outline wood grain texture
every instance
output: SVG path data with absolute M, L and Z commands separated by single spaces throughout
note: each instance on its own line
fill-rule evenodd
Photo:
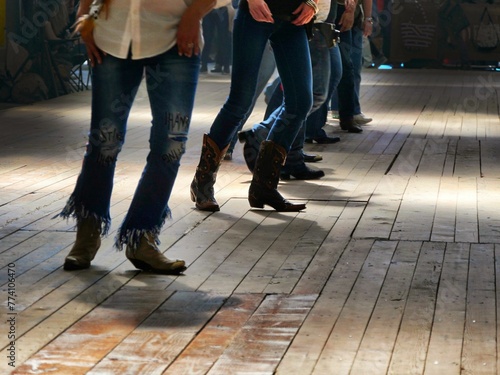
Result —
M 305 144 L 305 152 L 321 154 L 324 160 L 308 166 L 326 171 L 322 179 L 280 181 L 279 190 L 288 199 L 306 202 L 306 211 L 286 213 L 249 208 L 247 197 L 251 179 L 238 142 L 231 161 L 222 162 L 214 189 L 222 210 L 216 213 L 196 211 L 188 192 L 200 155 L 201 141 L 226 98 L 229 88 L 229 76 L 210 74 L 201 76 L 189 136 L 169 205 L 173 213 L 160 232 L 161 249 L 168 257 L 185 259 L 188 267 L 183 276 L 167 276 L 138 271 L 114 245 L 115 234 L 129 207 L 148 154 L 150 114 L 145 86 L 141 85 L 128 122 L 127 139 L 117 163 L 110 211 L 112 224 L 89 270 L 66 272 L 61 266 L 75 239 L 74 222 L 56 217 L 71 193 L 79 173 L 88 131 L 90 92 L 81 92 L 30 105 L 0 110 L 0 284 L 3 294 L 2 317 L 15 317 L 12 325 L 2 318 L 0 374 L 115 374 L 126 375 L 167 374 L 394 375 L 497 374 L 500 368 L 500 278 L 499 149 L 500 125 L 499 110 L 500 84 L 492 72 L 445 70 L 370 70 L 363 70 L 361 98 L 364 113 L 375 119 L 358 134 L 345 133 L 331 117 L 323 129 L 342 140 L 334 145 Z M 260 97 L 245 129 L 262 120 L 266 104 Z M 15 343 L 6 333 L 15 330 Z M 15 364 L 4 354 L 13 352 Z M 482 86 L 486 95 L 474 94 Z

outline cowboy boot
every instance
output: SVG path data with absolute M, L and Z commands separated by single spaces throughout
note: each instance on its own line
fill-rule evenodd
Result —
M 259 139 L 261 134 L 256 134 L 253 129 L 249 129 L 244 131 L 240 131 L 238 134 L 238 139 L 243 145 L 243 154 L 245 162 L 250 172 L 254 173 L 253 172 L 261 142 L 266 138 Z
M 126 250 L 126 258 L 138 269 L 159 274 L 179 274 L 186 270 L 185 261 L 183 260 L 171 260 L 164 256 L 157 246 L 154 236 L 145 234 L 140 239 L 139 243 L 135 246 L 131 245 L 127 245 Z
M 196 169 L 196 172 L 191 185 L 190 191 L 192 200 L 198 209 L 204 211 L 219 211 L 220 208 L 214 196 L 214 185 L 216 180 L 216 176 L 222 160 L 229 146 L 226 146 L 223 150 L 219 150 L 219 148 L 213 140 L 205 133 L 203 140 L 202 149 L 199 163 Z
M 318 179 L 324 177 L 325 175 L 324 171 L 319 169 L 314 169 L 310 168 L 303 162 L 299 164 L 288 168 L 286 164 L 282 170 L 281 169 L 280 176 L 281 180 L 289 180 L 293 177 L 298 180 L 309 180 Z
M 75 270 L 79 270 L 89 268 L 101 244 L 101 229 L 100 222 L 96 219 L 92 217 L 81 219 L 77 221 L 77 229 L 76 240 L 69 254 L 66 256 L 63 268 L 68 271 Z
M 291 176 L 299 180 L 309 180 L 318 179 L 326 175 L 325 174 L 324 171 L 317 169 L 311 169 L 305 164 L 303 151 L 302 144 L 298 143 L 296 146 L 295 141 L 287 156 L 286 161 L 283 167 L 280 172 L 280 176 L 281 180 L 290 180 Z
M 272 207 L 277 211 L 299 211 L 306 208 L 305 204 L 294 204 L 288 201 L 278 192 L 277 188 L 280 175 L 280 171 L 286 159 L 286 152 L 284 148 L 272 141 L 267 140 L 262 142 L 256 162 L 252 180 L 249 190 L 248 199 L 251 207 L 262 208 L 266 204 Z

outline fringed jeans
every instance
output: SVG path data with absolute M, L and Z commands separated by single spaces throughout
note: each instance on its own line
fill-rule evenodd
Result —
M 186 144 L 192 113 L 199 72 L 199 56 L 189 57 L 179 56 L 176 47 L 158 56 L 138 60 L 117 58 L 110 55 L 105 55 L 101 64 L 94 66 L 92 74 L 92 112 L 89 138 L 81 171 L 74 190 L 62 212 L 58 215 L 66 218 L 73 217 L 77 220 L 94 217 L 101 223 L 101 232 L 105 235 L 109 230 L 111 221 L 110 214 L 110 203 L 116 162 L 125 140 L 129 114 L 141 81 L 145 77 L 152 117 L 149 140 L 149 152 L 144 170 L 135 192 L 129 209 L 116 237 L 116 247 L 121 249 L 123 245 L 137 245 L 142 235 L 147 233 L 157 237 L 164 222 L 170 213 L 168 203 Z

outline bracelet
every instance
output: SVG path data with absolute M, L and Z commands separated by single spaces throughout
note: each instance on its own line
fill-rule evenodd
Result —
M 375 23 L 374 22 L 373 17 L 367 17 L 363 20 L 366 22 L 366 21 L 370 23 L 371 24 Z
M 316 3 L 312 0 L 304 0 L 304 4 L 305 4 L 310 7 L 314 9 L 314 14 L 317 14 L 319 10 L 319 9 Z
M 102 8 L 103 8 L 105 1 L 101 0 L 93 0 L 90 6 L 89 13 L 88 11 L 88 16 L 92 17 L 93 19 L 97 19 Z

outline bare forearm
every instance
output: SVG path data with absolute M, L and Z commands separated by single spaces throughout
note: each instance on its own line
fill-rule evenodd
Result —
M 187 11 L 188 12 L 190 12 L 190 15 L 195 18 L 201 19 L 212 10 L 215 6 L 217 2 L 216 0 L 195 0 L 189 7 Z
M 93 0 L 81 0 L 77 11 L 77 17 L 79 17 L 85 14 L 89 14 L 88 13 L 90 9 L 90 6 Z
M 373 24 L 374 22 L 372 16 L 372 0 L 363 0 L 363 9 L 364 13 L 363 28 L 363 35 L 365 36 L 369 36 L 372 34 L 373 28 Z
M 345 10 L 345 11 L 349 13 L 354 12 L 355 8 L 356 8 L 357 2 L 356 0 L 345 0 L 344 4 Z
M 203 17 L 211 11 L 216 4 L 216 0 L 194 0 L 192 4 L 185 11 L 179 23 L 177 30 L 177 46 L 179 55 L 184 55 L 190 58 L 193 54 L 197 55 L 201 52 L 199 42 L 201 38 L 200 33 L 200 27 Z
M 372 9 L 373 1 L 371 0 L 363 0 L 363 6 L 364 16 L 367 17 L 372 17 Z

